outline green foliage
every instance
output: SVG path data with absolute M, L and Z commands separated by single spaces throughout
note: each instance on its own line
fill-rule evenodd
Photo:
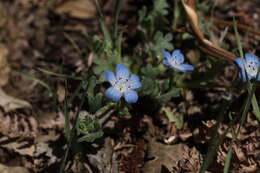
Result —
M 95 76 L 91 76 L 89 80 L 89 84 L 87 89 L 87 93 L 88 97 L 87 96 L 88 101 L 89 111 L 90 113 L 94 113 L 99 109 L 101 108 L 102 104 L 102 99 L 103 95 L 100 93 L 95 93 L 95 88 L 97 84 L 98 84 Z
M 153 7 L 151 11 L 149 13 L 146 6 L 143 7 L 142 10 L 139 11 L 139 20 L 142 24 L 142 22 L 148 22 L 146 21 L 153 22 L 159 17 L 167 15 L 168 13 L 167 9 L 169 6 L 166 0 L 156 0 L 152 1 L 153 3 Z
M 107 56 L 102 57 L 102 55 L 98 56 L 98 55 L 95 57 L 94 62 L 96 66 L 94 68 L 94 73 L 98 75 L 100 75 L 103 71 L 108 70 L 113 70 L 117 63 L 118 64 L 120 62 L 120 58 L 117 53 L 118 52 L 112 52 L 111 56 L 109 57 L 105 57 Z
M 129 115 L 130 113 L 129 112 L 129 108 L 125 105 L 121 105 L 121 107 L 119 109 L 118 115 L 120 116 Z
M 173 48 L 173 46 L 171 42 L 173 38 L 172 34 L 170 33 L 165 34 L 167 35 L 163 35 L 163 33 L 159 31 L 157 31 L 152 41 L 152 43 L 151 41 L 149 45 L 148 43 L 148 50 L 153 56 L 157 57 L 161 55 L 163 50 L 172 50 Z
M 165 114 L 169 120 L 170 122 L 174 123 L 177 129 L 181 129 L 183 126 L 184 120 L 184 116 L 181 114 L 176 114 L 173 112 L 172 111 L 169 107 L 164 107 L 163 106 L 162 111 L 166 113 Z
M 230 150 L 229 151 L 226 157 L 224 168 L 223 173 L 228 173 L 229 171 L 230 163 L 232 158 L 233 150 L 232 149 Z
M 206 2 L 200 3 L 196 3 L 197 9 L 200 11 L 205 13 L 209 12 L 210 8 L 209 4 L 207 3 L 209 2 L 204 1 Z
M 167 8 L 169 7 L 169 6 L 166 0 L 155 0 L 151 2 L 153 2 L 153 6 L 151 10 L 147 10 L 149 9 L 145 6 L 138 12 L 139 16 L 139 30 L 143 33 L 146 38 L 146 39 L 152 36 L 156 30 L 156 24 L 161 27 L 162 22 L 161 24 L 162 17 L 168 14 Z M 161 22 L 158 22 L 159 21 Z
M 154 67 L 150 64 L 148 64 L 148 65 L 142 68 L 141 71 L 143 75 L 142 76 L 142 80 L 143 84 L 142 91 L 145 95 L 149 95 L 157 99 L 164 101 L 168 101 L 172 98 L 174 97 L 178 97 L 180 93 L 181 89 L 174 87 L 172 87 L 172 85 L 169 79 L 162 80 L 158 80 L 159 75 L 162 73 L 161 69 L 158 67 Z
M 78 140 L 76 141 L 81 142 L 85 141 L 88 142 L 93 142 L 97 139 L 102 137 L 104 133 L 103 132 L 101 126 L 97 117 L 93 115 L 87 115 L 83 118 L 80 118 L 78 119 L 76 127 L 77 127 L 77 134 L 79 135 L 83 135 L 82 137 L 78 138 Z
M 156 79 L 157 77 L 160 73 L 161 72 L 159 68 L 158 67 L 154 67 L 150 64 L 147 65 L 141 69 L 141 71 L 143 75 L 143 76 L 148 77 L 152 79 Z

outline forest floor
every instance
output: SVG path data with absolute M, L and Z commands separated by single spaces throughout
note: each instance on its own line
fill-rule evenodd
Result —
M 64 113 L 64 102 L 66 98 L 66 90 L 72 94 L 81 81 L 76 78 L 92 72 L 96 57 L 88 39 L 82 33 L 90 35 L 102 35 L 98 15 L 94 4 L 88 0 L 52 0 L 46 1 L 34 0 L 0 1 L 0 128 L 0 173 L 58 172 L 67 146 L 64 131 L 65 122 Z M 209 86 L 204 88 L 196 87 L 183 90 L 180 97 L 173 98 L 162 107 L 160 102 L 145 96 L 140 96 L 138 102 L 134 104 L 129 114 L 118 116 L 114 110 L 108 111 L 109 117 L 103 124 L 104 136 L 92 143 L 84 142 L 73 146 L 70 153 L 65 167 L 68 172 L 107 173 L 121 173 L 198 172 L 201 168 L 209 150 L 215 148 L 216 154 L 212 156 L 212 162 L 207 171 L 214 173 L 223 172 L 226 157 L 229 151 L 233 151 L 230 167 L 230 172 L 239 173 L 247 173 L 260 172 L 260 132 L 259 124 L 251 108 L 235 139 L 232 131 L 226 131 L 230 126 L 230 117 L 234 116 L 233 112 L 239 112 L 246 99 L 247 94 L 246 90 L 242 90 L 238 93 L 232 93 L 233 100 L 229 102 L 230 90 L 224 87 Z M 208 24 L 203 31 L 208 32 L 207 36 L 214 43 L 224 44 L 226 49 L 237 46 L 232 26 L 232 17 L 236 17 L 238 23 L 254 29 L 253 33 L 247 30 L 240 30 L 244 50 L 260 56 L 260 5 L 258 1 L 230 0 L 204 0 L 199 3 L 198 12 L 202 25 Z M 125 0 L 119 18 L 119 28 L 124 30 L 123 54 L 131 60 L 130 53 L 134 44 L 140 40 L 138 18 L 138 11 L 149 2 L 144 0 L 137 2 L 130 0 Z M 173 39 L 178 39 L 180 47 L 184 47 L 188 59 L 199 68 L 209 61 L 215 61 L 214 58 L 208 57 L 198 61 L 198 48 L 196 44 L 189 45 L 189 40 L 182 39 L 189 28 L 189 22 L 184 12 L 173 31 Z M 237 74 L 237 68 L 232 64 L 227 62 L 222 69 L 222 63 L 218 63 L 219 72 L 211 80 L 215 85 L 230 84 Z M 113 0 L 102 1 L 101 6 L 107 26 L 112 26 L 113 6 Z M 73 108 L 68 112 L 72 121 L 79 108 L 81 113 L 88 111 L 87 106 L 80 107 L 77 99 L 73 104 Z M 168 1 L 169 5 L 168 23 L 174 21 L 172 9 L 175 1 Z M 204 76 L 189 75 L 186 80 L 197 79 Z M 236 131 L 241 123 L 237 122 L 230 128 Z M 70 77 L 49 74 L 52 72 L 58 74 L 65 74 Z M 256 88 L 256 96 L 259 96 L 260 90 Z M 210 66 L 200 69 L 205 72 Z M 224 22 L 231 21 L 231 26 Z M 174 115 L 174 120 L 168 119 Z M 178 34 L 183 36 L 181 39 Z

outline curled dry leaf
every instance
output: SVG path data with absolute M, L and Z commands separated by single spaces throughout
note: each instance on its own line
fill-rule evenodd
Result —
M 236 57 L 233 53 L 221 48 L 207 39 L 206 39 L 199 26 L 198 18 L 198 14 L 196 12 L 195 5 L 195 1 L 193 0 L 182 0 L 182 3 L 186 12 L 188 18 L 192 29 L 196 37 L 200 42 L 201 43 L 200 47 L 202 51 L 214 57 L 223 59 L 228 61 L 233 62 Z

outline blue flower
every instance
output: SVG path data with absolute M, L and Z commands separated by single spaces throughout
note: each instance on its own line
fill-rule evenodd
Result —
M 142 85 L 138 76 L 133 74 L 130 75 L 129 72 L 128 68 L 126 66 L 122 64 L 118 64 L 116 68 L 116 72 L 115 76 L 114 73 L 110 71 L 106 71 L 103 73 L 105 77 L 106 81 L 108 81 L 111 85 L 111 87 L 106 90 L 105 95 L 108 99 L 114 102 L 118 102 L 123 95 L 127 103 L 133 103 L 137 102 L 138 98 L 137 92 L 133 90 L 139 88 L 142 86 Z
M 235 60 L 235 64 L 240 68 L 240 72 L 239 75 L 241 79 L 243 82 L 247 81 L 247 78 L 248 76 L 248 80 L 255 79 L 256 79 L 259 67 L 259 59 L 254 54 L 246 53 L 245 55 L 245 59 L 240 58 L 236 58 Z M 260 76 L 259 74 L 257 79 L 258 81 L 260 80 Z M 245 76 L 247 75 L 247 77 Z
M 185 72 L 194 70 L 194 67 L 191 65 L 182 63 L 184 62 L 184 56 L 181 52 L 180 50 L 174 50 L 172 54 L 171 54 L 168 52 L 164 50 L 163 52 L 162 52 L 164 56 L 163 63 L 163 64 L 176 70 L 178 70 L 182 72 Z

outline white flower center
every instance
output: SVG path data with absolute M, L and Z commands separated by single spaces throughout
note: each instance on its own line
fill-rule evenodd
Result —
M 173 66 L 176 66 L 177 64 L 177 66 L 181 64 L 180 62 L 175 59 L 177 58 L 170 58 L 169 60 L 168 58 L 168 62 Z
M 250 62 L 246 62 L 245 68 L 247 73 L 251 75 L 252 76 L 256 76 L 258 71 L 258 63 L 254 61 L 248 61 Z
M 122 93 L 132 88 L 131 87 L 130 81 L 127 77 L 126 79 L 124 78 L 119 78 L 121 77 L 117 78 L 113 86 L 113 87 Z

